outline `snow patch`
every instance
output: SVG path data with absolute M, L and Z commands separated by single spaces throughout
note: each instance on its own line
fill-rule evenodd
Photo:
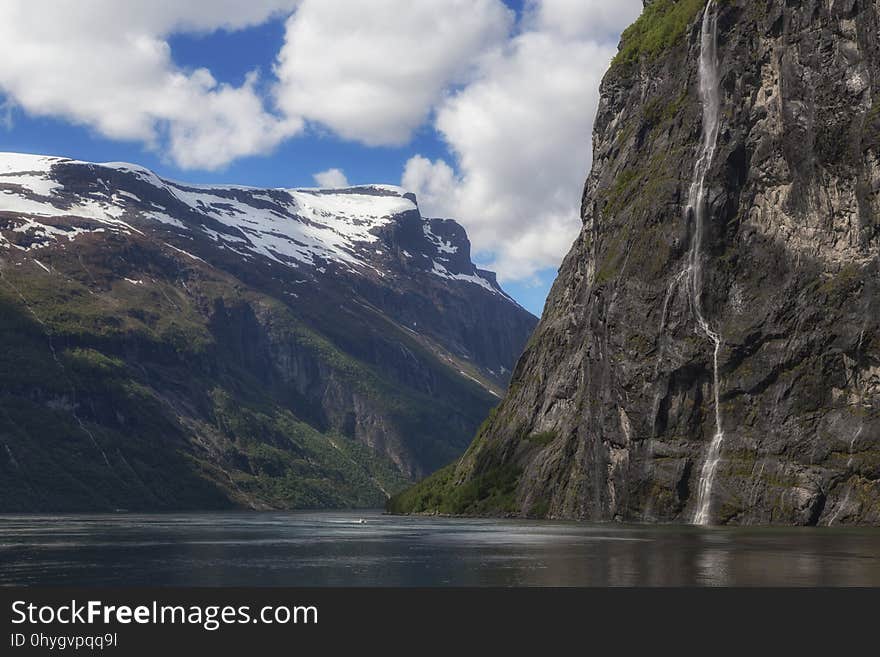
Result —
M 423 231 L 426 238 L 433 243 L 437 250 L 441 253 L 446 253 L 453 254 L 458 252 L 458 247 L 454 246 L 452 243 L 445 240 L 431 231 L 430 224 L 426 222 L 423 226 Z
M 203 259 L 184 250 L 174 246 L 166 242 L 163 242 L 164 245 L 192 259 L 200 261 L 205 262 Z
M 370 185 L 336 189 L 265 189 L 233 185 L 193 185 L 162 179 L 150 170 L 133 164 L 116 162 L 95 164 L 54 157 L 0 153 L 0 213 L 12 213 L 19 224 L 11 230 L 30 233 L 37 237 L 26 250 L 43 248 L 64 238 L 69 241 L 85 233 L 103 231 L 143 234 L 132 222 L 156 221 L 191 236 L 201 234 L 245 259 L 261 256 L 285 266 L 307 265 L 324 274 L 327 263 L 335 263 L 354 272 L 372 271 L 382 277 L 386 274 L 371 264 L 371 253 L 384 254 L 377 232 L 407 213 L 418 213 L 418 206 L 406 189 L 392 185 Z M 510 300 L 496 285 L 478 274 L 453 274 L 437 260 L 448 261 L 447 255 L 460 252 L 458 247 L 432 231 L 429 221 L 422 221 L 423 237 L 435 248 L 436 257 L 429 272 L 441 278 L 470 283 Z M 71 207 L 69 196 L 57 194 L 62 187 L 52 176 L 53 167 L 58 164 L 87 166 L 93 178 L 106 189 L 79 195 Z M 154 187 L 160 195 L 170 195 L 189 209 L 189 214 L 172 216 L 167 208 L 152 201 L 147 193 L 110 189 L 108 170 L 124 173 Z M 48 217 L 88 219 L 88 225 L 62 229 L 39 220 Z M 168 244 L 168 246 L 196 260 L 202 259 Z M 0 245 L 14 246 L 0 236 Z M 415 257 L 407 250 L 403 251 L 405 258 Z
M 432 273 L 442 278 L 467 282 L 472 283 L 490 291 L 494 294 L 502 294 L 499 290 L 492 285 L 489 281 L 477 275 L 460 274 L 453 274 L 440 264 L 433 260 Z

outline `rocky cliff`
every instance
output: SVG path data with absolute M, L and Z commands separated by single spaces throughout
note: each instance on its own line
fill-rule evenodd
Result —
M 393 510 L 609 520 L 747 524 L 880 524 L 880 87 L 880 3 L 876 0 L 803 1 L 761 0 L 653 0 L 625 36 L 603 84 L 593 138 L 594 164 L 584 190 L 581 234 L 564 261 L 541 322 L 517 366 L 507 395 L 460 461 L 392 501 Z
M 0 153 L 0 387 L 0 511 L 223 508 L 235 505 L 259 508 L 377 506 L 401 486 L 457 458 L 501 393 L 536 320 L 507 296 L 490 273 L 473 266 L 466 232 L 454 221 L 422 218 L 414 196 L 392 186 L 294 190 L 189 185 L 165 180 L 135 165 L 86 163 L 60 158 Z

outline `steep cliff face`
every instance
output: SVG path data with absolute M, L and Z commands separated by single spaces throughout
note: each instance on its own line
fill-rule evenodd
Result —
M 594 163 L 583 197 L 583 230 L 563 264 L 540 324 L 515 370 L 508 394 L 459 463 L 392 501 L 395 510 L 518 514 L 542 517 L 709 523 L 880 524 L 880 119 L 880 1 L 862 0 L 784 2 L 780 0 L 654 0 L 625 35 L 603 86 L 594 135 Z
M 260 508 L 378 506 L 398 488 L 459 456 L 500 394 L 536 320 L 504 294 L 492 275 L 473 266 L 466 232 L 453 221 L 422 218 L 414 197 L 397 187 L 373 186 L 331 190 L 288 190 L 189 185 L 167 181 L 135 165 L 89 163 L 30 155 L 0 154 L 0 395 L 0 511 L 215 508 L 236 505 Z

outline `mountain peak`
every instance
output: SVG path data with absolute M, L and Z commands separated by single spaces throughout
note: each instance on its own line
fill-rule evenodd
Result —
M 501 393 L 536 320 L 503 293 L 493 275 L 474 266 L 465 229 L 453 221 L 423 218 L 412 193 L 390 185 L 361 185 L 335 189 L 267 189 L 234 185 L 199 185 L 169 180 L 135 164 L 83 162 L 66 158 L 0 153 L 0 337 L 7 348 L 0 352 L 0 468 L 4 473 L 4 510 L 126 508 L 376 506 L 406 482 L 455 459 Z M 75 490 L 36 483 L 41 482 L 76 482 Z
M 263 188 L 224 184 L 211 185 L 186 183 L 166 179 L 139 165 L 118 162 L 92 163 L 60 157 L 0 152 L 0 243 L 0 247 L 30 250 L 77 241 L 84 234 L 96 231 L 127 233 L 153 227 L 189 239 L 206 236 L 218 246 L 247 258 L 262 257 L 279 264 L 326 273 L 329 267 L 368 276 L 383 275 L 390 261 L 410 260 L 412 266 L 447 280 L 479 286 L 514 303 L 491 277 L 470 262 L 470 247 L 464 229 L 454 222 L 447 224 L 421 217 L 415 195 L 398 186 L 377 184 L 332 188 Z M 405 248 L 396 242 L 398 236 L 407 237 Z

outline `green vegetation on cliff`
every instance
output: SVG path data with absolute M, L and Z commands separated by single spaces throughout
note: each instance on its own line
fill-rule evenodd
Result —
M 106 247 L 40 255 L 51 268 L 49 273 L 29 260 L 0 269 L 0 467 L 0 511 L 158 509 L 377 507 L 412 479 L 406 468 L 429 470 L 455 457 L 467 443 L 467 426 L 476 427 L 492 403 L 492 396 L 458 375 L 402 330 L 397 338 L 412 358 L 419 358 L 442 398 L 409 388 L 358 355 L 369 352 L 371 331 L 391 336 L 394 330 L 372 312 L 345 321 L 300 311 L 217 270 L 170 261 L 152 244 L 127 247 L 148 274 L 112 270 L 112 250 Z M 353 403 L 386 443 L 382 453 L 357 440 Z M 399 444 L 400 436 L 416 436 L 410 445 Z M 449 439 L 458 434 L 460 446 Z
M 432 475 L 418 484 L 394 496 L 387 502 L 386 509 L 391 513 L 425 513 L 447 515 L 496 515 L 516 512 L 515 492 L 521 470 L 512 464 L 493 467 L 471 477 L 464 484 L 456 485 L 455 478 L 456 464 L 451 464 Z
M 644 58 L 650 61 L 657 58 L 674 45 L 683 42 L 689 26 L 698 12 L 705 6 L 707 0 L 656 0 L 646 7 L 637 21 L 625 30 L 622 36 L 620 49 L 612 63 L 612 68 L 624 68 L 634 65 Z

